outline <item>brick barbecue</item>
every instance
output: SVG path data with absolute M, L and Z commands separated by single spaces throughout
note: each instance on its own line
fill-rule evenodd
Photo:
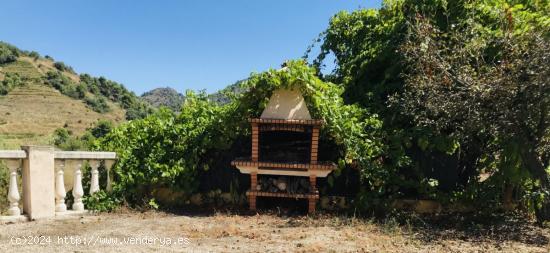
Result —
M 251 182 L 251 188 L 246 194 L 249 200 L 250 210 L 256 210 L 256 197 L 276 197 L 308 200 L 308 213 L 314 213 L 319 194 L 316 183 L 318 177 L 325 177 L 337 167 L 334 163 L 318 161 L 319 131 L 324 121 L 320 119 L 312 119 L 306 106 L 304 99 L 298 90 L 275 90 L 260 118 L 253 118 L 249 119 L 252 129 L 252 141 L 251 156 L 246 158 L 238 158 L 232 161 L 232 165 L 237 167 L 243 173 L 250 174 Z

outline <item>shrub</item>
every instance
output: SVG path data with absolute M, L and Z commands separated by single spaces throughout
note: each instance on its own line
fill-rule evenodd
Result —
M 5 79 L 0 82 L 0 95 L 5 95 L 14 88 L 23 85 L 24 83 L 19 74 L 15 73 L 6 73 L 5 77 L 3 78 Z
M 113 128 L 113 124 L 111 121 L 107 120 L 99 120 L 94 127 L 89 130 L 92 135 L 96 138 L 99 138 L 104 136 L 109 133 L 112 129 Z
M 147 104 L 140 100 L 133 92 L 129 91 L 121 84 L 107 79 L 103 77 L 96 78 L 91 76 L 88 74 L 80 74 L 81 83 L 85 84 L 89 92 L 97 96 L 101 96 L 114 102 L 119 104 L 122 108 L 126 109 L 126 119 L 130 120 L 135 119 L 140 119 L 150 114 L 153 110 L 150 105 Z
M 113 210 L 117 208 L 120 204 L 120 200 L 102 190 L 101 190 L 91 195 L 86 195 L 83 200 L 86 207 L 90 210 L 100 212 L 108 212 Z
M 58 71 L 49 71 L 46 75 L 46 83 L 58 90 L 63 94 L 76 99 L 84 99 L 86 96 L 86 91 L 87 89 L 84 83 L 77 84 L 67 77 Z
M 75 88 L 75 94 L 76 98 L 81 99 L 85 98 L 86 97 L 86 93 L 87 89 L 86 85 L 82 83 L 79 83 Z
M 69 140 L 70 136 L 70 135 L 69 131 L 65 128 L 59 128 L 54 131 L 54 138 L 53 136 L 54 144 L 57 146 L 59 146 L 65 143 Z
M 9 170 L 1 161 L 0 164 L 0 210 L 5 210 L 9 207 L 9 202 L 7 197 L 9 188 Z
M 97 97 L 93 98 L 89 97 L 86 97 L 84 100 L 87 105 L 93 110 L 99 113 L 104 113 L 110 111 L 110 108 L 105 99 L 106 98 L 101 97 Z
M 40 58 L 40 54 L 39 53 L 35 51 L 31 51 L 28 55 L 35 60 L 39 59 Z
M 7 43 L 3 42 L 0 41 L 0 64 L 11 63 L 9 62 L 14 62 L 20 54 L 20 50 L 13 46 Z
M 72 67 L 69 66 L 62 62 L 55 62 L 54 65 L 55 68 L 60 71 L 66 71 L 71 73 L 75 73 Z

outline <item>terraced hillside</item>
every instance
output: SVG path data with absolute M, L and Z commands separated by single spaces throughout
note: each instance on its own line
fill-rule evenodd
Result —
M 0 82 L 8 75 L 16 73 L 22 80 L 21 84 L 9 91 L 7 95 L 0 95 L 0 149 L 13 149 L 23 145 L 30 144 L 43 145 L 52 143 L 52 135 L 56 128 L 66 128 L 75 135 L 79 135 L 100 119 L 106 119 L 117 123 L 125 121 L 126 110 L 117 103 L 107 100 L 109 111 L 102 113 L 95 112 L 84 100 L 72 98 L 47 84 L 45 78 L 46 73 L 56 70 L 51 60 L 42 58 L 34 59 L 27 56 L 20 56 L 16 61 L 0 65 Z M 68 71 L 61 71 L 61 74 L 76 83 L 79 83 L 79 76 Z M 86 91 L 86 97 L 93 98 L 98 96 Z
M 16 148 L 24 144 L 47 144 L 51 143 L 51 136 L 55 129 L 65 127 L 77 135 L 81 134 L 85 129 L 91 126 L 99 119 L 108 119 L 115 122 L 119 122 L 123 121 L 125 112 L 118 106 L 111 104 L 112 111 L 108 113 L 102 114 L 95 112 L 86 106 L 84 102 L 80 100 L 73 99 L 62 94 L 58 91 L 47 86 L 34 83 L 31 83 L 24 86 L 16 88 L 7 95 L 0 97 L 0 149 L 9 149 Z

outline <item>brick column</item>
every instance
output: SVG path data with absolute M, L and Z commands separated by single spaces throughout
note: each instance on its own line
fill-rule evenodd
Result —
M 257 162 L 259 158 L 259 127 L 257 123 L 252 123 L 252 152 L 251 159 L 253 162 Z
M 314 126 L 313 129 L 312 133 L 311 148 L 311 152 L 310 163 L 313 164 L 317 164 L 318 158 L 318 152 L 319 134 L 319 126 Z
M 316 183 L 316 175 L 310 175 L 309 179 L 310 181 L 310 185 L 311 193 L 315 193 L 317 192 Z
M 257 173 L 255 172 L 253 172 L 250 174 L 251 178 L 251 190 L 248 192 L 250 193 L 249 198 L 249 207 L 251 211 L 255 211 L 256 209 L 256 199 L 257 197 L 255 193 L 254 192 L 256 191 L 257 187 Z
M 250 177 L 251 175 L 251 189 L 252 191 L 256 191 L 257 187 L 257 173 L 255 172 L 251 172 Z
M 251 194 L 250 196 L 249 194 L 249 210 L 254 211 L 256 211 L 256 200 L 257 196 L 255 194 Z
M 310 186 L 310 194 L 318 194 L 318 191 L 316 185 L 316 175 L 311 175 L 309 176 Z M 316 198 L 315 198 L 312 196 L 311 195 L 308 199 L 308 213 L 312 214 L 315 213 L 316 205 Z
M 316 200 L 317 199 L 309 197 L 311 198 L 308 198 L 308 213 L 311 214 L 315 213 L 316 205 Z

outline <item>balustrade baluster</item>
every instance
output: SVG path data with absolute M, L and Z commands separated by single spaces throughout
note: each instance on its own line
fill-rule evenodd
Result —
M 20 195 L 18 188 L 17 177 L 17 171 L 20 166 L 20 160 L 18 159 L 16 160 L 8 160 L 6 162 L 10 172 L 10 177 L 8 194 L 8 198 L 10 205 L 8 212 L 9 215 L 13 216 L 17 216 L 21 215 L 21 211 L 19 207 Z
M 65 203 L 66 192 L 64 180 L 64 173 L 65 161 L 63 160 L 60 160 L 56 161 L 56 170 L 55 191 L 56 204 L 55 208 L 56 212 L 64 212 L 68 209 Z
M 111 192 L 112 190 L 111 171 L 112 167 L 115 161 L 113 160 L 106 160 L 104 161 L 107 177 L 107 183 L 106 190 L 107 192 Z
M 99 191 L 99 175 L 98 168 L 100 164 L 98 160 L 92 160 L 94 161 L 90 162 L 91 170 L 91 176 L 90 195 L 91 195 L 96 192 Z
M 82 185 L 82 173 L 81 171 L 82 163 L 83 162 L 79 161 L 76 167 L 74 174 L 74 184 L 73 191 L 72 193 L 74 198 L 74 202 L 72 206 L 73 211 L 83 211 L 84 209 L 84 205 L 82 201 L 82 196 L 83 198 L 84 193 Z

